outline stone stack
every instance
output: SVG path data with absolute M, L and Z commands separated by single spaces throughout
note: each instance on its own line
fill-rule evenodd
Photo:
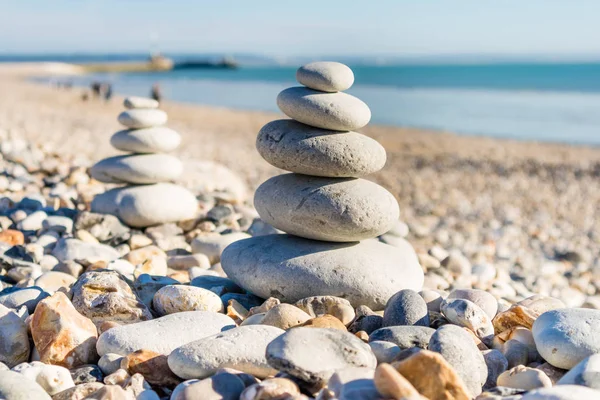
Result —
M 392 247 L 373 239 L 391 229 L 399 218 L 399 208 L 394 196 L 382 187 L 361 178 L 382 169 L 386 161 L 386 151 L 377 141 L 353 131 L 367 125 L 371 116 L 368 106 L 357 98 L 342 92 L 353 85 L 354 75 L 349 67 L 336 62 L 316 62 L 300 67 L 296 79 L 305 87 L 292 87 L 281 92 L 277 99 L 278 106 L 290 119 L 272 121 L 262 128 L 257 137 L 257 149 L 264 159 L 274 166 L 292 172 L 270 178 L 257 189 L 254 200 L 255 207 L 263 220 L 288 234 L 261 236 L 235 242 L 226 249 L 221 258 L 223 270 L 240 286 L 260 297 L 276 297 L 288 304 L 313 295 L 331 295 L 346 298 L 355 306 L 366 305 L 375 309 L 382 309 L 393 294 L 405 288 L 419 290 L 423 283 L 423 273 L 413 248 L 405 240 Z
M 127 185 L 110 190 L 95 197 L 91 207 L 93 212 L 115 215 L 125 223 L 133 227 L 144 227 L 194 218 L 197 210 L 197 201 L 194 195 L 186 189 L 170 182 L 180 176 L 183 171 L 183 164 L 179 159 L 166 153 L 172 151 L 178 147 L 182 139 L 178 132 L 163 126 L 167 121 L 167 114 L 158 108 L 158 102 L 149 98 L 129 97 L 123 102 L 127 110 L 119 114 L 118 121 L 128 129 L 117 132 L 111 137 L 111 146 L 128 154 L 107 158 L 95 164 L 91 170 L 91 176 L 100 182 Z

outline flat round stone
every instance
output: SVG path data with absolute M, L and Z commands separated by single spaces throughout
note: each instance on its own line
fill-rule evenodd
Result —
M 294 87 L 283 90 L 277 97 L 277 104 L 281 111 L 289 117 L 305 124 L 320 128 L 341 131 L 350 131 L 362 128 L 367 125 L 371 117 L 371 112 L 368 106 L 358 98 L 345 93 L 326 93 L 303 87 Z
M 406 288 L 420 291 L 424 278 L 423 273 L 415 253 L 411 246 L 407 244 L 404 248 L 393 247 L 374 240 L 367 240 L 357 243 L 337 243 L 314 241 L 288 235 L 279 235 L 275 234 L 240 240 L 228 246 L 222 254 L 221 263 L 223 269 L 229 277 L 241 287 L 262 298 L 275 297 L 286 303 L 293 303 L 306 297 L 328 295 L 346 298 L 354 307 L 365 305 L 376 310 L 383 309 L 389 298 L 399 291 Z
M 118 183 L 149 184 L 173 180 L 180 176 L 183 171 L 183 164 L 179 159 L 171 155 L 165 154 L 134 154 L 111 157 L 101 160 L 92 167 L 90 173 L 93 178 L 99 181 L 107 183 Z
M 91 206 L 93 212 L 104 214 L 110 214 L 116 216 L 126 224 L 133 227 L 146 227 L 171 222 L 176 222 L 195 218 L 198 207 L 198 203 L 195 196 L 185 188 L 171 183 L 160 183 L 152 185 L 121 187 L 110 190 L 95 197 Z
M 113 147 L 119 150 L 128 152 L 141 153 L 169 152 L 174 150 L 180 145 L 181 137 L 179 133 L 167 127 L 154 127 L 152 128 L 122 130 L 117 132 L 111 137 L 110 142 Z
M 168 358 L 169 367 L 175 374 L 184 379 L 203 378 L 213 375 L 219 368 L 232 368 L 253 375 L 262 379 L 270 375 L 274 375 L 278 372 L 267 363 L 265 352 L 268 344 L 277 337 L 286 331 L 272 326 L 258 325 L 249 325 L 235 328 L 182 346 L 174 350 Z
M 164 111 L 157 109 L 132 109 L 121 112 L 118 117 L 118 122 L 127 127 L 128 128 L 135 129 L 146 128 L 164 125 L 167 121 L 168 117 Z
M 283 119 L 269 122 L 259 132 L 256 143 L 257 150 L 265 160 L 275 167 L 300 174 L 327 177 L 362 177 L 378 171 L 384 167 L 386 160 L 386 151 L 378 142 L 364 135 L 354 132 L 343 132 L 320 129 L 288 119 Z
M 299 68 L 296 73 L 296 78 L 299 83 L 312 89 L 328 92 L 336 92 L 346 90 L 350 88 L 354 82 L 354 75 L 351 69 L 344 64 L 337 62 L 318 61 L 307 64 Z
M 343 179 L 316 177 L 297 174 L 283 174 L 269 179 L 256 190 L 254 200 L 255 208 L 263 220 L 276 228 L 291 234 L 306 238 L 325 241 L 344 242 L 357 241 L 378 236 L 388 231 L 399 217 L 399 207 L 393 195 L 381 186 L 363 179 Z
M 159 107 L 159 102 L 156 100 L 150 98 L 134 96 L 130 96 L 125 98 L 123 103 L 125 108 L 130 109 L 154 109 Z

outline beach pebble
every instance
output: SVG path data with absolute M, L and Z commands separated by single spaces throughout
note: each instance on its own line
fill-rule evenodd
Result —
M 220 297 L 209 290 L 197 287 L 184 285 L 171 285 L 165 286 L 158 290 L 154 296 L 153 303 L 154 310 L 161 316 L 186 311 L 202 311 L 223 312 L 224 307 Z
M 494 337 L 494 328 L 490 318 L 483 309 L 471 301 L 457 298 L 453 299 L 448 298 L 443 301 L 441 307 L 441 311 L 449 322 L 455 325 L 461 326 L 466 328 L 473 332 L 480 340 L 487 344 L 491 344 Z
M 206 255 L 212 264 L 219 262 L 222 253 L 226 247 L 235 242 L 244 239 L 252 237 L 244 232 L 233 232 L 221 235 L 217 234 L 200 235 L 191 242 L 192 252 L 195 253 L 200 253 Z
M 301 324 L 311 319 L 312 317 L 297 307 L 289 304 L 279 304 L 268 311 L 265 315 L 260 324 L 273 326 L 285 330 Z
M 333 316 L 325 314 L 318 317 L 313 318 L 301 324 L 297 325 L 298 326 L 316 328 L 327 328 L 336 329 L 344 331 L 347 331 L 347 329 L 343 323 L 340 320 Z
M 0 361 L 11 368 L 20 363 L 25 362 L 29 359 L 30 351 L 30 346 L 27 327 L 21 319 L 13 310 L 6 307 L 0 304 Z
M 152 185 L 132 186 L 115 188 L 96 196 L 93 201 L 91 207 L 93 212 L 114 215 L 128 225 L 134 227 L 146 227 L 164 223 L 181 221 L 194 218 L 198 207 L 198 203 L 194 195 L 183 187 L 169 183 L 158 183 Z
M 195 254 L 183 255 L 178 255 L 170 256 L 167 260 L 167 264 L 169 268 L 176 270 L 184 270 L 186 271 L 194 267 L 197 267 L 205 270 L 211 268 L 211 264 L 209 259 L 206 255 L 199 253 Z
M 23 305 L 27 307 L 29 313 L 32 315 L 39 301 L 51 295 L 40 288 L 35 286 L 31 286 L 26 288 L 10 287 L 0 291 L 0 304 L 13 309 L 20 309 Z
M 119 123 L 131 129 L 137 129 L 153 127 L 164 125 L 167 121 L 168 117 L 164 111 L 157 109 L 130 109 L 119 114 L 118 119 Z
M 144 349 L 167 355 L 176 348 L 191 342 L 235 327 L 234 320 L 222 314 L 205 311 L 189 311 L 169 315 L 152 320 L 116 327 L 102 333 L 98 339 L 97 349 L 100 356 L 110 353 L 120 354 L 124 356 L 137 350 Z
M 43 221 L 49 216 L 43 211 L 37 211 L 32 213 L 22 220 L 17 223 L 16 227 L 21 231 L 37 231 L 43 228 Z
M 189 285 L 208 290 L 220 296 L 221 296 L 227 293 L 240 293 L 244 291 L 234 282 L 230 279 L 218 276 L 204 275 L 193 278 Z
M 371 112 L 368 106 L 358 98 L 345 93 L 325 93 L 304 87 L 292 87 L 284 90 L 277 95 L 277 104 L 280 110 L 289 117 L 299 122 L 319 128 L 340 131 L 351 131 L 365 127 L 371 118 Z
M 566 308 L 565 303 L 559 299 L 553 297 L 536 294 L 525 299 L 517 303 L 522 306 L 527 308 L 533 312 L 541 315 L 545 312 L 557 309 Z
M 344 64 L 338 62 L 324 61 L 319 61 L 306 64 L 299 68 L 296 73 L 296 78 L 299 83 L 309 88 L 326 92 L 334 92 L 343 91 L 349 89 L 354 82 L 354 75 L 351 69 Z
M 149 384 L 162 387 L 175 387 L 182 381 L 169 369 L 167 356 L 150 350 L 140 349 L 125 356 L 121 361 L 121 368 L 126 370 L 130 375 L 141 374 Z
M 399 208 L 394 196 L 381 186 L 363 179 L 341 179 L 314 177 L 296 174 L 283 174 L 271 178 L 262 184 L 256 191 L 254 199 L 255 206 L 262 219 L 269 224 L 290 234 L 306 238 L 324 241 L 345 242 L 357 241 L 374 237 L 384 233 L 392 227 L 399 215 Z
M 289 398 L 296 399 L 300 394 L 300 390 L 297 384 L 288 378 L 270 378 L 247 387 L 241 395 L 239 400 L 274 400 L 284 398 Z
M 100 270 L 102 271 L 90 271 L 82 274 L 72 288 L 72 302 L 77 311 L 91 320 L 97 327 L 106 321 L 114 321 L 124 325 L 151 319 L 152 315 L 146 306 L 139 300 L 130 287 L 120 274 L 114 271 Z
M 481 351 L 488 370 L 488 374 L 486 382 L 483 387 L 484 390 L 490 389 L 497 386 L 497 380 L 500 375 L 508 369 L 508 361 L 504 355 L 500 351 L 496 349 L 488 350 Z
M 527 345 L 519 341 L 515 340 L 507 340 L 502 347 L 502 351 L 508 362 L 508 367 L 512 368 L 519 365 L 527 365 L 529 358 L 529 350 Z
M 78 313 L 64 293 L 56 292 L 55 294 L 41 301 L 37 307 L 30 324 L 33 340 L 42 362 L 72 368 L 91 363 L 95 363 L 98 358 L 96 350 L 96 342 L 98 335 L 96 327 L 91 320 Z
M 101 370 L 104 375 L 110 375 L 120 369 L 121 362 L 124 356 L 118 354 L 112 353 L 107 353 L 100 357 L 98 362 L 98 366 Z
M 302 310 L 312 317 L 316 317 L 322 315 L 327 314 L 335 317 L 342 322 L 346 326 L 354 320 L 356 312 L 348 300 L 339 297 L 331 296 L 311 296 L 297 301 L 294 305 Z
M 223 253 L 221 262 L 223 269 L 234 282 L 255 295 L 263 298 L 276 297 L 284 302 L 292 303 L 304 298 L 317 295 L 328 295 L 346 298 L 353 306 L 365 305 L 377 309 L 382 309 L 392 295 L 405 288 L 420 290 L 423 282 L 423 273 L 412 247 L 401 249 L 370 240 L 350 244 L 321 242 L 299 238 L 288 235 L 269 235 L 242 240 L 231 244 Z
M 69 274 L 63 272 L 53 271 L 48 271 L 39 276 L 34 282 L 35 286 L 42 288 L 45 292 L 51 293 L 55 292 L 62 288 L 67 289 L 77 280 L 77 278 Z
M 375 341 L 371 341 L 368 343 L 372 351 L 376 357 L 378 364 L 385 363 L 390 363 L 395 360 L 395 359 L 402 350 L 394 343 L 386 341 L 377 340 Z
M 359 367 L 348 367 L 346 368 L 337 370 L 329 379 L 327 383 L 327 389 L 333 392 L 334 396 L 340 399 L 367 398 L 377 398 L 379 397 L 373 381 L 375 371 L 371 368 Z
M 429 327 L 429 318 L 427 306 L 424 299 L 415 291 L 408 289 L 404 289 L 393 295 L 388 301 L 385 308 L 383 318 L 383 327 L 403 325 L 420 326 Z
M 143 154 L 123 155 L 106 158 L 100 161 L 93 166 L 90 171 L 91 176 L 95 179 L 102 182 L 120 184 L 124 183 L 137 184 L 149 184 L 174 180 L 180 176 L 183 171 L 183 164 L 178 158 L 168 154 L 162 154 Z
M 440 313 L 440 307 L 444 298 L 440 292 L 440 291 L 433 290 L 427 289 L 422 290 L 418 293 L 423 299 L 427 305 L 427 310 Z
M 539 316 L 533 326 L 532 332 L 538 352 L 546 361 L 556 367 L 564 369 L 570 369 L 590 355 L 600 353 L 600 337 L 594 327 L 600 326 L 600 310 L 571 308 L 548 311 Z
M 50 396 L 53 396 L 60 392 L 75 386 L 75 385 L 68 369 L 61 366 L 45 364 L 40 362 L 34 362 L 30 363 L 24 363 L 12 369 L 17 372 L 40 385 Z
M 103 244 L 99 244 L 87 243 L 77 239 L 71 238 L 65 238 L 58 241 L 51 254 L 56 257 L 61 262 L 71 261 L 82 262 L 88 264 L 92 264 L 98 261 L 104 261 L 108 262 L 120 257 L 118 251 L 111 247 Z
M 363 177 L 382 169 L 386 161 L 386 151 L 378 142 L 364 135 L 354 132 L 329 131 L 309 126 L 293 120 L 284 119 L 270 122 L 260 129 L 256 142 L 257 150 L 265 160 L 275 167 L 292 172 L 307 175 L 326 177 Z
M 42 229 L 54 231 L 60 233 L 72 233 L 74 223 L 72 219 L 64 216 L 52 215 L 44 219 L 42 223 Z
M 520 400 L 571 400 L 596 399 L 599 391 L 582 386 L 572 385 L 563 385 L 561 386 L 557 386 L 550 388 L 537 389 L 526 393 Z
M 102 382 L 104 377 L 101 369 L 97 365 L 91 364 L 86 365 L 73 369 L 71 369 L 70 372 L 73 380 L 76 385 L 84 384 L 85 383 Z
M 519 304 L 515 304 L 505 311 L 499 311 L 492 321 L 497 334 L 519 326 L 531 329 L 539 314 L 538 314 Z
M 198 399 L 207 400 L 238 400 L 245 387 L 244 382 L 234 374 L 226 373 L 221 373 L 202 380 L 194 379 L 183 382 L 176 387 L 169 400 L 194 400 Z
M 33 399 L 38 400 L 51 400 L 51 398 L 44 388 L 37 383 L 19 373 L 11 371 L 0 371 L 0 398 L 11 400 L 29 400 Z
M 411 383 L 398 372 L 395 368 L 388 364 L 381 364 L 376 368 L 374 376 L 374 383 L 379 394 L 385 398 L 398 399 L 416 399 L 420 398 L 420 395 Z
M 557 385 L 577 385 L 586 386 L 595 389 L 600 389 L 600 353 L 597 353 L 586 358 L 580 362 L 567 372 L 563 377 L 558 380 Z
M 411 326 L 406 325 L 402 326 L 396 326 L 384 327 L 376 330 L 369 335 L 369 342 L 380 341 L 384 341 L 393 343 L 398 346 L 401 350 L 416 347 L 426 349 L 428 346 L 432 336 L 435 332 L 435 330 L 431 328 L 422 326 Z
M 23 245 L 25 240 L 24 235 L 21 231 L 17 230 L 9 229 L 0 231 L 0 242 L 8 244 L 12 246 L 19 245 Z
M 170 369 L 177 375 L 183 379 L 204 378 L 212 375 L 220 368 L 233 368 L 243 372 L 251 374 L 261 379 L 274 374 L 278 372 L 268 364 L 264 354 L 269 343 L 284 332 L 283 330 L 272 326 L 258 325 L 250 325 L 236 328 L 186 344 L 174 350 L 169 356 L 168 360 Z
M 487 379 L 487 366 L 482 355 L 469 334 L 459 327 L 454 325 L 444 325 L 436 330 L 432 336 L 429 343 L 428 349 L 441 354 L 448 363 L 453 367 L 457 374 L 461 377 L 472 396 L 476 396 L 481 393 L 481 389 Z
M 537 369 L 527 367 L 520 365 L 502 373 L 498 378 L 497 383 L 498 386 L 527 390 L 531 390 L 544 387 L 552 387 L 552 383 L 549 377 L 541 371 Z
M 310 383 L 326 382 L 336 370 L 351 367 L 359 367 L 376 368 L 376 359 L 369 346 L 351 334 L 337 330 L 330 329 L 308 328 L 299 327 L 287 331 L 273 340 L 267 347 L 266 356 L 269 363 L 274 368 Z M 314 357 L 317 353 L 320 357 Z
M 490 320 L 494 318 L 498 310 L 498 303 L 495 297 L 486 291 L 477 289 L 456 289 L 448 294 L 447 301 L 454 299 L 460 299 L 467 300 L 475 304 L 479 307 L 489 316 Z
M 125 108 L 130 109 L 154 109 L 159 107 L 159 103 L 157 100 L 149 98 L 136 96 L 130 96 L 125 98 L 123 104 Z
M 51 400 L 73 400 L 90 399 L 94 398 L 95 393 L 104 388 L 105 385 L 99 382 L 90 382 L 86 383 L 82 383 L 61 392 L 53 396 Z

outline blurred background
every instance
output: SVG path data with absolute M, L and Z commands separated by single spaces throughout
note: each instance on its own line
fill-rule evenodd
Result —
M 0 0 L 0 62 L 63 62 L 85 66 L 85 72 L 54 77 L 32 75 L 35 79 L 65 87 L 110 87 L 110 94 L 150 95 L 152 87 L 164 99 L 238 109 L 276 112 L 275 97 L 279 91 L 294 84 L 294 70 L 300 65 L 311 60 L 335 60 L 349 64 L 355 72 L 356 84 L 348 91 L 364 100 L 372 109 L 374 124 L 442 130 L 462 134 L 581 144 L 600 144 L 600 43 L 597 39 L 600 2 L 580 0 L 478 1 L 428 1 L 383 0 L 368 4 L 361 1 L 324 1 L 306 0 L 299 4 L 270 0 L 258 2 L 236 1 L 71 1 L 67 0 L 18 2 Z

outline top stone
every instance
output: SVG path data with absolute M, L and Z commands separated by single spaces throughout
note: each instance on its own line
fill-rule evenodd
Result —
M 296 74 L 296 78 L 299 83 L 309 88 L 326 92 L 336 92 L 346 90 L 350 88 L 354 82 L 354 75 L 351 69 L 342 63 L 321 61 L 307 64 L 299 68 Z
M 118 122 L 131 129 L 147 128 L 164 125 L 167 121 L 168 117 L 164 111 L 157 109 L 132 109 L 122 112 L 118 117 Z
M 159 107 L 159 102 L 153 99 L 149 98 L 135 96 L 131 96 L 124 99 L 124 107 L 128 109 L 154 109 Z

